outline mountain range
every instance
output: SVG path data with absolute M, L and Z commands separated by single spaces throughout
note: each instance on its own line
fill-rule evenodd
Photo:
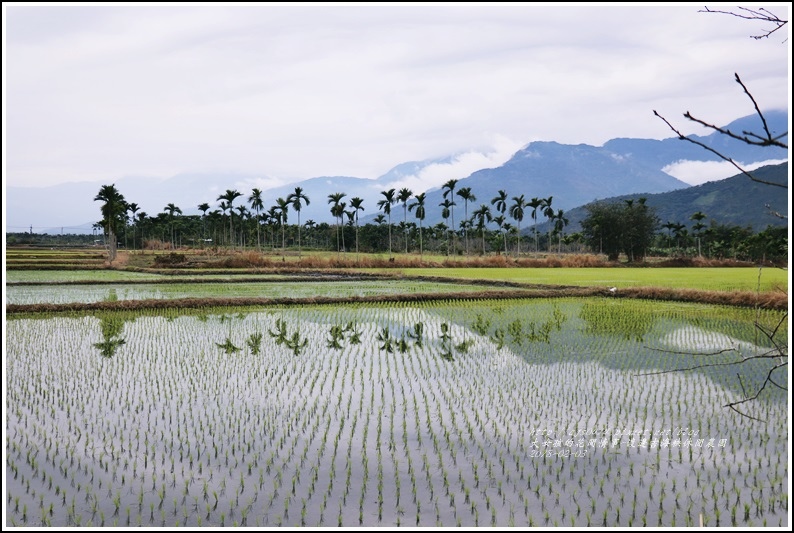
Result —
M 778 215 L 787 215 L 789 207 L 789 192 L 787 188 L 772 186 L 767 183 L 787 184 L 789 171 L 788 162 L 775 165 L 767 165 L 752 171 L 753 177 L 766 183 L 754 181 L 744 174 L 664 193 L 622 195 L 603 200 L 611 203 L 645 198 L 648 206 L 654 209 L 662 224 L 668 221 L 684 224 L 691 228 L 694 223 L 690 218 L 696 211 L 707 215 L 701 222 L 708 226 L 712 223 L 724 225 L 749 227 L 758 232 L 769 226 L 787 226 L 788 220 Z M 564 232 L 570 234 L 581 230 L 581 223 L 588 214 L 587 205 L 564 212 L 568 222 Z M 537 227 L 538 231 L 545 234 L 550 229 L 545 221 Z
M 488 204 L 503 189 L 509 198 L 524 195 L 525 199 L 553 197 L 552 208 L 568 212 L 595 200 L 634 194 L 650 195 L 691 188 L 688 184 L 664 172 L 665 167 L 683 161 L 720 161 L 714 153 L 675 137 L 662 140 L 615 138 L 598 147 L 583 144 L 565 145 L 550 141 L 532 142 L 518 151 L 505 163 L 495 168 L 485 168 L 457 178 L 455 191 L 468 186 L 477 199 L 467 205 L 455 194 L 454 218 L 457 226 L 467 209 L 469 213 L 481 204 Z M 217 197 L 228 189 L 236 189 L 244 194 L 234 205 L 241 205 L 254 186 L 262 189 L 266 208 L 299 187 L 310 197 L 310 204 L 301 210 L 301 221 L 333 222 L 328 201 L 328 194 L 344 192 L 348 203 L 355 196 L 362 197 L 365 210 L 361 215 L 361 223 L 369 222 L 379 213 L 377 202 L 383 198 L 382 191 L 403 186 L 409 178 L 422 180 L 423 173 L 454 163 L 454 155 L 445 158 L 402 163 L 376 179 L 341 176 L 322 176 L 284 185 L 265 187 L 260 176 L 226 173 L 186 173 L 167 178 L 128 176 L 112 181 L 128 201 L 137 203 L 142 210 L 152 216 L 163 211 L 167 204 L 174 203 L 186 214 L 198 214 L 197 205 L 206 202 L 213 208 L 218 206 Z M 92 201 L 103 182 L 79 182 L 43 187 L 6 187 L 6 229 L 11 232 L 26 231 L 31 225 L 36 233 L 90 233 L 92 223 L 100 218 L 99 203 Z M 722 152 L 747 165 L 761 161 L 788 160 L 788 151 L 782 148 L 752 146 L 715 132 L 707 136 L 691 136 L 697 141 Z M 442 189 L 427 189 L 425 227 L 441 222 Z M 763 126 L 756 114 L 738 119 L 722 128 L 733 132 L 762 131 Z M 768 128 L 776 135 L 788 132 L 788 111 L 770 111 L 765 113 Z M 403 220 L 402 204 L 392 206 L 392 223 Z M 526 219 L 522 229 L 533 222 Z M 417 219 L 409 212 L 409 222 Z

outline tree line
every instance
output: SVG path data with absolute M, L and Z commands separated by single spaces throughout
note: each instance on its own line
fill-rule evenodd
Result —
M 757 234 L 750 229 L 703 223 L 707 215 L 699 211 L 690 217 L 691 227 L 685 223 L 668 221 L 663 225 L 644 198 L 619 202 L 598 202 L 588 205 L 581 232 L 564 234 L 568 221 L 563 210 L 553 208 L 553 198 L 513 196 L 500 189 L 496 196 L 476 206 L 477 198 L 470 187 L 457 187 L 458 180 L 452 178 L 442 186 L 442 222 L 426 227 L 427 195 L 406 188 L 382 190 L 373 223 L 360 224 L 359 216 L 367 209 L 362 198 L 339 192 L 328 194 L 326 201 L 333 224 L 311 220 L 301 221 L 301 209 L 312 202 L 301 186 L 267 207 L 262 190 L 254 187 L 248 196 L 235 189 L 228 189 L 216 198 L 214 207 L 206 202 L 196 206 L 202 215 L 186 215 L 173 203 L 167 204 L 160 213 L 150 216 L 135 203 L 129 203 L 114 185 L 103 185 L 94 199 L 101 202 L 102 219 L 94 225 L 103 232 L 110 259 L 114 260 L 119 243 L 128 249 L 194 247 L 221 247 L 286 253 L 287 248 L 296 249 L 300 257 L 305 246 L 315 250 L 335 250 L 338 254 L 350 252 L 387 252 L 392 259 L 396 249 L 406 254 L 485 255 L 491 253 L 519 256 L 528 252 L 540 253 L 589 252 L 605 254 L 611 262 L 623 258 L 629 262 L 640 262 L 647 256 L 701 256 L 750 260 L 779 258 L 787 254 L 787 231 L 770 227 Z M 532 229 L 521 232 L 525 218 L 532 218 Z M 544 218 L 548 232 L 539 231 L 539 218 Z M 396 223 L 392 220 L 393 209 L 401 207 Z

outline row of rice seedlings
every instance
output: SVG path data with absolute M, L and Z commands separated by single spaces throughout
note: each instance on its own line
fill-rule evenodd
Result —
M 737 429 L 731 417 L 715 416 L 719 386 L 710 393 L 707 377 L 668 375 L 659 386 L 641 386 L 631 373 L 583 363 L 529 364 L 506 347 L 499 349 L 488 337 L 434 316 L 435 306 L 362 306 L 349 309 L 316 308 L 208 319 L 143 317 L 124 327 L 125 344 L 111 360 L 95 357 L 97 336 L 92 319 L 47 321 L 53 346 L 40 346 L 26 321 L 13 321 L 9 334 L 18 347 L 10 355 L 8 389 L 17 391 L 9 401 L 9 458 L 17 477 L 9 492 L 11 521 L 32 520 L 24 506 L 53 511 L 42 523 L 84 525 L 112 517 L 130 525 L 333 525 L 444 525 L 637 524 L 649 518 L 688 523 L 700 513 L 723 520 L 735 505 L 738 524 L 783 519 L 787 500 L 781 481 L 763 487 L 764 476 L 786 480 L 784 431 L 766 433 L 763 453 L 737 439 L 724 449 L 668 447 L 591 447 L 583 457 L 535 456 L 556 447 L 537 444 L 538 429 L 562 436 L 571 431 L 605 427 L 664 429 L 699 421 L 701 434 Z M 590 336 L 568 329 L 554 333 L 553 341 L 524 348 L 543 348 L 541 355 L 590 349 Z M 278 320 L 308 342 L 297 357 L 275 337 L 261 336 L 258 355 L 245 341 L 267 331 L 279 332 Z M 643 353 L 633 340 L 605 343 L 605 353 Z M 409 343 L 406 351 L 383 349 L 383 332 Z M 695 391 L 704 397 L 678 412 L 670 406 L 676 398 L 695 398 Z M 664 471 L 683 489 L 675 491 L 652 481 Z M 344 348 L 327 347 L 334 327 L 353 327 L 337 340 Z M 242 349 L 228 354 L 216 346 L 223 337 Z M 50 459 L 45 470 L 35 455 L 41 449 Z M 450 362 L 442 354 L 465 344 Z M 733 485 L 711 484 L 723 479 L 741 480 Z M 421 344 L 416 342 L 417 324 L 422 324 Z M 751 505 L 751 517 L 743 518 L 744 505 Z M 355 331 L 361 343 L 348 342 Z
M 248 297 L 277 298 L 282 297 L 314 297 L 319 296 L 342 297 L 397 294 L 481 291 L 481 286 L 393 280 L 359 281 L 352 283 L 348 281 L 310 281 L 280 284 L 272 283 L 195 283 L 171 281 L 170 283 L 146 284 L 91 285 L 60 285 L 55 291 L 51 285 L 9 285 L 6 291 L 6 304 L 25 305 L 45 303 L 55 304 L 76 303 L 89 303 L 116 300 L 171 299 L 181 298 Z
M 84 281 L 116 281 L 162 279 L 163 276 L 156 274 L 111 270 L 10 270 L 5 273 L 7 285 L 21 282 L 28 283 L 64 283 Z

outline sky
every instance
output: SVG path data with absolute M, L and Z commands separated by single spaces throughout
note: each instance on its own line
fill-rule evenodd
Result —
M 60 5 L 3 3 L 3 170 L 5 186 L 37 187 L 80 181 L 109 183 L 124 176 L 169 177 L 183 172 L 224 172 L 257 176 L 251 186 L 267 188 L 317 176 L 379 177 L 400 163 L 453 156 L 449 163 L 405 180 L 418 192 L 485 167 L 499 166 L 526 143 L 539 140 L 599 146 L 614 137 L 664 139 L 675 135 L 652 111 L 656 110 L 684 133 L 707 134 L 705 129 L 681 117 L 687 110 L 720 126 L 755 111 L 733 77 L 738 72 L 763 109 L 787 109 L 791 96 L 789 26 L 767 39 L 751 39 L 771 25 L 718 13 L 702 13 L 703 3 L 656 4 L 430 3 L 415 4 L 130 4 Z M 681 165 L 679 178 L 696 184 L 706 172 Z M 788 20 L 789 3 L 767 4 L 769 10 Z M 736 9 L 735 5 L 706 4 L 712 9 Z

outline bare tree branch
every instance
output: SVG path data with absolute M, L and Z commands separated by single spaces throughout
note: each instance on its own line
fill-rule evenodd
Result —
M 731 158 L 722 154 L 718 151 L 704 143 L 686 136 L 678 130 L 666 119 L 655 110 L 653 110 L 654 115 L 658 117 L 666 123 L 671 130 L 677 134 L 679 139 L 688 141 L 701 147 L 713 153 L 717 156 L 733 165 L 738 170 L 753 181 L 764 184 L 785 188 L 787 188 L 787 184 L 783 184 L 762 180 L 752 175 Z M 684 116 L 692 120 L 696 120 L 687 112 Z M 714 126 L 711 126 L 715 129 L 719 129 Z
M 775 359 L 776 363 L 769 370 L 762 384 L 757 388 L 752 396 L 748 396 L 744 381 L 740 373 L 736 373 L 744 398 L 724 405 L 745 418 L 764 422 L 738 408 L 744 404 L 758 399 L 768 384 L 784 391 L 788 389 L 774 380 L 773 375 L 776 370 L 788 366 L 788 345 L 779 340 L 779 334 L 782 325 L 788 321 L 788 314 L 784 313 L 778 323 L 772 327 L 765 327 L 760 322 L 760 316 L 755 317 L 755 328 L 766 337 L 772 346 L 767 351 L 732 361 L 707 362 L 684 368 L 637 374 L 639 376 L 657 375 L 675 372 L 685 372 L 705 368 L 738 365 L 758 359 Z M 781 148 L 788 149 L 787 132 L 777 135 L 773 135 L 763 114 L 755 99 L 736 72 L 735 79 L 751 102 L 762 124 L 763 133 L 744 131 L 738 134 L 695 117 L 688 111 L 684 114 L 685 118 L 730 138 L 752 146 Z M 726 14 L 748 20 L 757 20 L 774 24 L 774 28 L 752 38 L 757 40 L 767 38 L 788 23 L 764 8 L 752 9 L 738 6 L 736 11 L 711 10 L 707 7 L 699 12 Z M 680 140 L 686 140 L 701 147 L 730 163 L 741 173 L 755 182 L 787 189 L 787 185 L 763 180 L 756 177 L 731 158 L 723 154 L 716 149 L 696 139 L 684 135 L 654 109 L 654 114 L 667 124 Z M 734 352 L 741 356 L 736 348 L 727 348 L 710 353 L 693 353 L 671 352 L 656 349 L 655 351 L 685 355 L 705 357 Z M 779 218 L 784 219 L 788 217 L 772 210 L 767 203 L 766 208 Z M 758 293 L 761 294 L 760 281 L 761 271 L 759 268 Z
M 753 132 L 743 131 L 741 135 L 735 134 L 729 130 L 721 128 L 703 121 L 694 117 L 687 111 L 683 116 L 706 127 L 714 130 L 722 134 L 743 142 L 750 145 L 759 146 L 774 146 L 786 149 L 788 148 L 787 144 L 779 140 L 788 137 L 786 132 L 774 138 L 768 128 L 767 122 L 754 98 L 742 81 L 737 73 L 735 73 L 735 80 L 743 89 L 745 93 L 752 102 L 757 113 L 762 122 L 766 135 L 762 136 Z
M 765 208 L 767 209 L 769 213 L 777 218 L 785 220 L 788 220 L 788 216 L 778 212 L 778 211 L 773 210 L 769 204 L 765 204 Z
M 781 356 L 776 348 L 769 351 L 743 358 L 741 360 L 715 363 L 705 363 L 689 367 L 636 374 L 634 376 L 644 376 L 659 375 L 678 372 L 683 372 L 705 368 L 736 365 L 759 359 L 776 359 Z M 715 355 L 719 352 L 708 354 L 673 352 L 666 353 L 676 353 L 682 355 L 697 355 L 702 356 Z M 788 364 L 785 362 L 775 366 L 775 368 Z M 655 350 L 660 351 L 664 352 L 664 350 Z M 722 350 L 725 351 L 732 351 L 730 350 Z
M 769 371 L 766 378 L 755 394 L 751 397 L 747 397 L 746 394 L 744 399 L 726 404 L 724 407 L 728 407 L 743 416 L 759 421 L 764 421 L 746 414 L 738 410 L 736 406 L 752 401 L 757 399 L 765 388 L 768 383 L 772 383 L 779 387 L 781 387 L 771 380 L 772 373 L 778 369 L 786 366 L 788 362 L 782 362 L 772 367 Z
M 720 350 L 713 352 L 706 353 L 702 352 L 683 352 L 675 350 L 667 350 L 656 348 L 649 347 L 649 350 L 664 353 L 679 355 L 706 356 L 712 356 L 719 355 L 730 352 L 734 352 L 738 351 L 734 348 L 728 348 Z
M 748 20 L 759 20 L 765 22 L 769 22 L 775 25 L 774 29 L 767 31 L 759 35 L 753 35 L 751 38 L 758 40 L 770 37 L 773 33 L 777 31 L 789 22 L 781 19 L 765 8 L 760 8 L 756 10 L 740 6 L 736 8 L 742 12 L 738 13 L 732 11 L 712 10 L 705 6 L 703 10 L 699 10 L 699 12 L 710 13 L 715 13 L 726 14 Z

